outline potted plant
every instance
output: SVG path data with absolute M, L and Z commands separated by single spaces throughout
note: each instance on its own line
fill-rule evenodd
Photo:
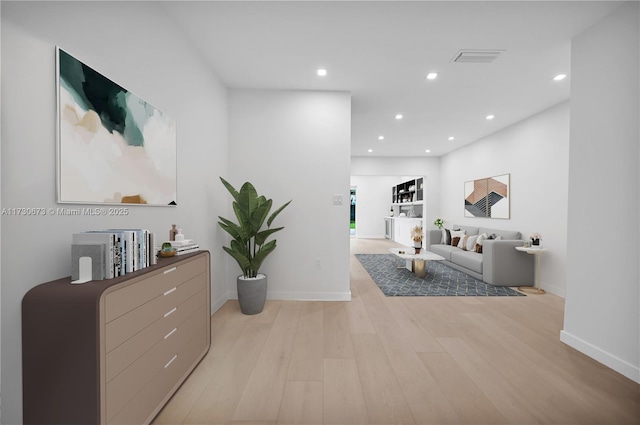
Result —
M 422 245 L 422 242 L 424 235 L 423 227 L 421 225 L 417 225 L 411 229 L 411 237 L 414 243 L 415 252 L 416 254 L 420 253 Z
M 530 238 L 532 243 L 532 247 L 536 248 L 540 248 L 540 242 L 542 238 L 541 234 L 537 232 L 535 232 L 530 234 Z
M 229 246 L 223 246 L 224 250 L 236 260 L 242 271 L 242 275 L 237 277 L 237 287 L 239 303 L 243 313 L 249 315 L 257 314 L 262 311 L 265 303 L 267 291 L 267 276 L 258 272 L 264 260 L 276 247 L 276 240 L 266 241 L 272 234 L 283 229 L 284 227 L 271 228 L 272 223 L 276 217 L 291 201 L 286 203 L 269 215 L 272 207 L 273 201 L 257 194 L 255 187 L 246 181 L 238 192 L 226 179 L 220 178 L 223 184 L 234 198 L 233 209 L 238 223 L 219 216 L 220 221 L 218 223 L 232 238 Z M 262 228 L 266 219 L 266 229 Z
M 441 218 L 439 217 L 435 219 L 433 224 L 439 229 L 442 229 L 445 223 L 445 221 Z

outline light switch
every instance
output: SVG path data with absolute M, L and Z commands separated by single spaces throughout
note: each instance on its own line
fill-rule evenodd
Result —
M 338 194 L 334 194 L 333 197 L 333 205 L 335 206 L 339 206 L 343 204 L 343 199 L 342 195 Z

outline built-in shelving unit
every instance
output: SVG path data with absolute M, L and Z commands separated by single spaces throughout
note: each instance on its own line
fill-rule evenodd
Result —
M 424 189 L 424 177 L 418 177 L 413 179 L 403 182 L 392 187 L 392 196 L 391 209 L 397 218 L 402 212 L 408 217 L 422 217 L 423 215 L 425 194 Z
M 421 204 L 424 199 L 424 178 L 416 178 L 399 184 L 392 187 L 392 204 Z
M 425 210 L 425 194 L 424 177 L 416 177 L 391 187 L 392 195 L 391 209 L 393 217 L 385 217 L 385 237 L 407 246 L 414 246 L 410 236 L 412 227 L 419 225 L 425 226 L 423 215 Z

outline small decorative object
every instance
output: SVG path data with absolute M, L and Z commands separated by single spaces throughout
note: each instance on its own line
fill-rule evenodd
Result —
M 394 212 L 392 208 L 390 211 L 389 217 L 393 217 L 394 216 Z
M 182 229 L 178 229 L 174 240 L 177 241 L 184 241 L 184 234 L 182 233 Z
M 422 242 L 424 235 L 423 227 L 421 225 L 417 225 L 411 229 L 411 237 L 414 243 L 415 253 L 419 254 L 421 250 Z
M 176 240 L 175 239 L 176 233 L 177 235 L 178 229 L 175 227 L 177 226 L 176 224 L 172 224 L 172 228 L 170 230 L 169 240 L 172 241 Z
M 176 249 L 172 247 L 172 245 L 168 242 L 164 242 L 159 253 L 160 257 L 171 257 L 175 255 L 176 253 Z
M 529 248 L 531 247 L 531 243 L 529 241 L 525 241 L 523 246 L 525 247 L 523 248 Z
M 238 223 L 219 216 L 219 226 L 233 237 L 229 247 L 223 246 L 224 250 L 236 260 L 243 274 L 237 277 L 238 298 L 241 310 L 245 315 L 259 314 L 263 309 L 266 300 L 267 288 L 267 276 L 258 272 L 264 259 L 276 248 L 276 240 L 267 241 L 270 235 L 285 227 L 270 228 L 271 224 L 277 216 L 291 201 L 287 202 L 278 208 L 269 216 L 273 201 L 257 194 L 255 187 L 249 182 L 244 183 L 238 192 L 231 184 L 221 177 L 222 183 L 234 198 L 233 207 Z M 261 228 L 266 221 L 267 229 Z
M 535 232 L 529 235 L 532 245 L 532 247 L 536 248 L 540 248 L 540 242 L 542 238 L 541 234 Z
M 438 229 L 442 229 L 445 223 L 445 221 L 439 217 L 435 219 L 433 223 Z

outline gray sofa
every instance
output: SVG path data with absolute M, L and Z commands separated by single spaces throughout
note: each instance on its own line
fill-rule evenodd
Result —
M 461 249 L 454 246 L 444 244 L 441 230 L 429 230 L 427 237 L 428 250 L 445 258 L 443 263 L 453 268 L 461 271 L 487 283 L 497 286 L 532 286 L 534 282 L 534 256 L 516 250 L 515 246 L 522 246 L 524 242 L 521 238 L 520 232 L 478 227 L 454 225 L 450 229 L 466 231 L 466 235 L 477 235 L 485 233 L 489 235 L 502 236 L 498 240 L 492 239 L 485 239 L 482 244 L 482 253 L 478 253 Z

